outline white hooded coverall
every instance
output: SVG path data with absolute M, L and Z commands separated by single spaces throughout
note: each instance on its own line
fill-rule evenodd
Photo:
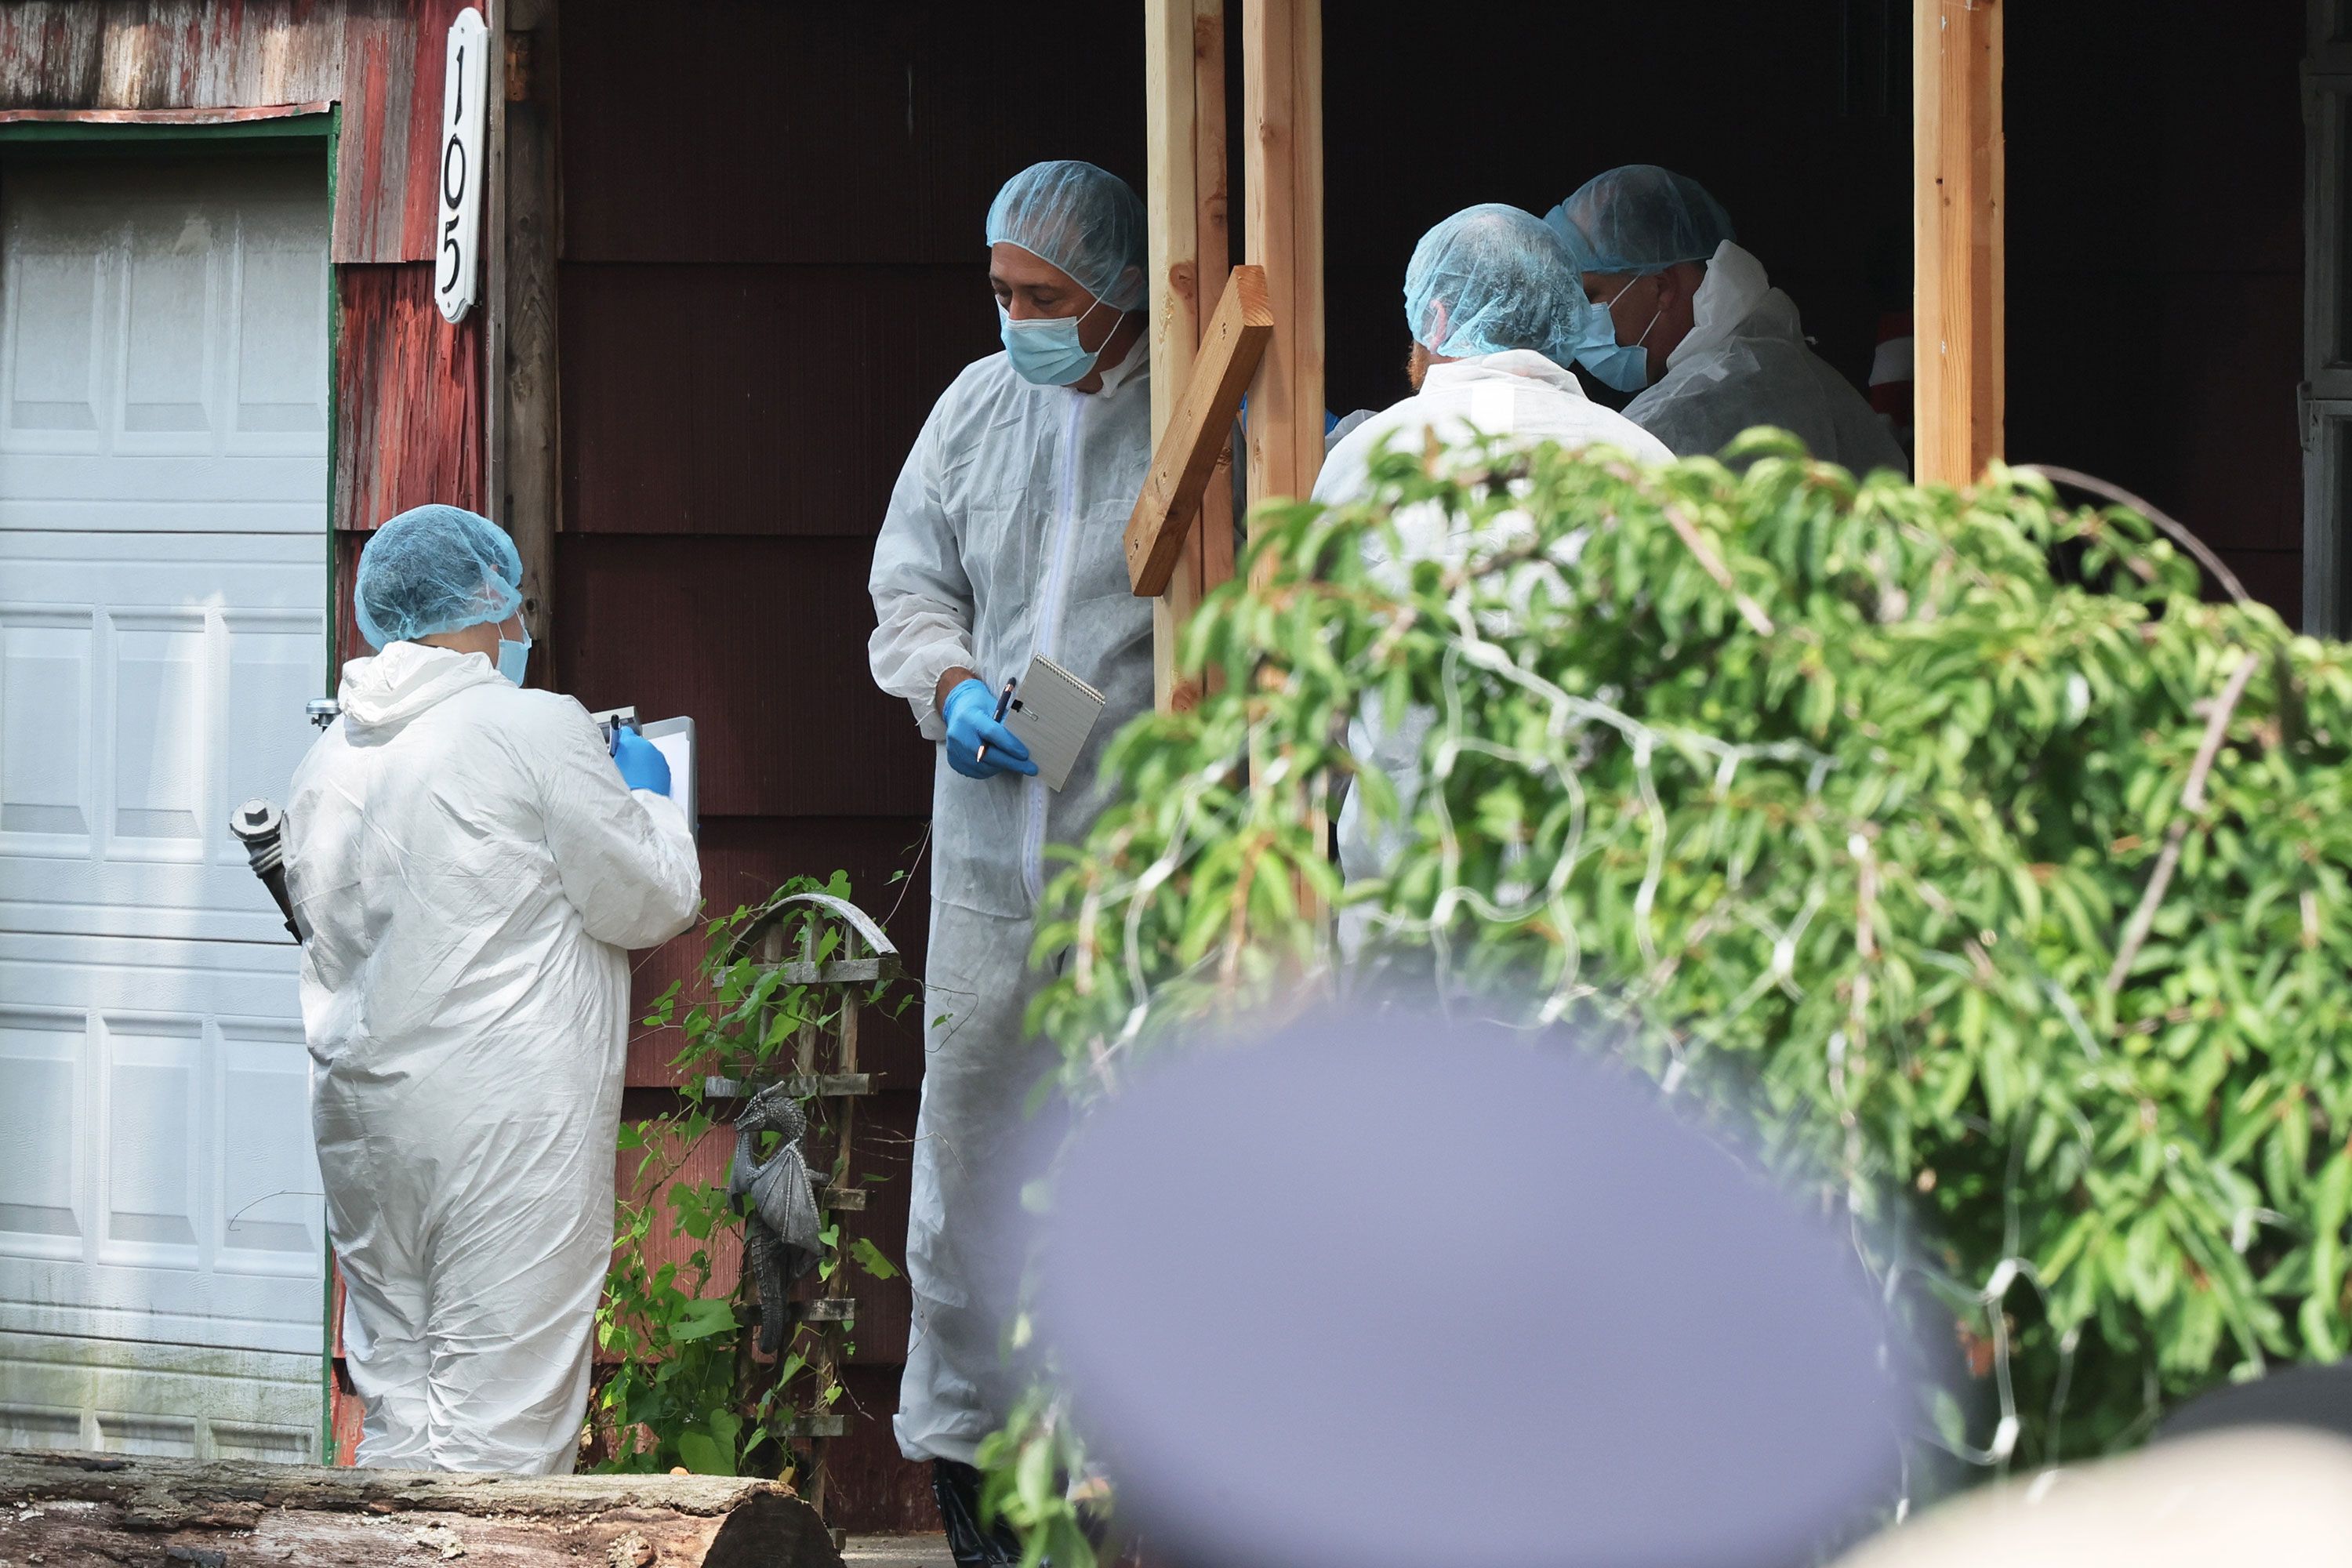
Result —
M 1760 425 L 1788 429 L 1803 440 L 1811 456 L 1843 466 L 1858 476 L 1884 468 L 1907 473 L 1909 462 L 1886 423 L 1851 384 L 1808 345 L 1794 300 L 1771 286 L 1760 260 L 1728 240 L 1718 246 L 1694 300 L 1694 327 L 1668 355 L 1666 374 L 1627 404 L 1623 415 L 1682 456 L 1713 456 L 1744 430 Z
M 315 744 L 294 774 L 284 837 L 289 892 L 308 929 L 299 988 L 314 1073 L 313 1120 L 331 1232 L 347 1289 L 344 1350 L 365 1409 L 361 1464 L 404 1468 L 562 1474 L 572 1468 L 589 1386 L 594 1310 L 611 1259 L 616 1135 L 628 1024 L 628 950 L 654 947 L 690 925 L 699 902 L 699 865 L 683 813 L 668 799 L 625 785 L 589 714 L 572 698 L 515 688 L 481 656 L 402 641 L 344 666 L 341 719 Z
M 1431 364 L 1419 393 L 1363 421 L 1330 450 L 1313 490 L 1314 500 L 1335 506 L 1360 500 L 1370 493 L 1366 465 L 1384 440 L 1407 452 L 1420 452 L 1430 434 L 1447 446 L 1468 440 L 1474 432 L 1529 447 L 1549 440 L 1568 447 L 1605 444 L 1645 461 L 1671 461 L 1674 455 L 1659 439 L 1622 416 L 1589 400 L 1574 375 L 1536 351 L 1521 349 Z M 1350 724 L 1349 749 L 1354 757 L 1382 771 L 1398 793 L 1399 819 L 1375 825 L 1365 816 L 1358 792 L 1350 790 L 1339 819 L 1337 839 L 1342 873 L 1349 882 L 1383 875 L 1408 835 L 1419 787 L 1421 746 L 1434 715 L 1414 709 L 1391 731 L 1374 713 L 1358 716 Z M 1467 542 L 1434 508 L 1399 513 L 1394 519 L 1407 559 L 1457 559 Z M 1343 911 L 1341 940 L 1351 951 L 1364 931 L 1362 911 Z M 1388 552 L 1385 540 L 1367 544 L 1367 559 L 1379 566 Z
M 908 700 L 927 739 L 942 739 L 935 687 L 949 668 L 968 668 L 995 689 L 1045 653 L 1108 699 L 1062 793 L 1014 773 L 977 780 L 953 772 L 940 745 L 935 765 L 931 916 L 924 1000 L 925 1055 L 907 1253 L 915 1321 L 895 1430 L 905 1457 L 971 1462 L 978 1442 L 1005 1420 L 1022 1384 L 1003 1349 L 1024 1258 L 1003 1222 L 1019 1210 L 1020 1152 L 1037 1145 L 1024 1100 L 1058 1060 L 1050 1043 L 1024 1037 L 1024 1010 L 1044 978 L 1027 966 L 1035 906 L 1049 872 L 1045 847 L 1081 841 L 1107 801 L 1097 784 L 1102 750 L 1126 721 L 1152 706 L 1151 601 L 1133 595 L 1123 550 L 1124 529 L 1150 458 L 1149 363 L 1139 340 L 1092 394 L 1024 381 L 1001 352 L 969 365 L 937 402 L 899 476 L 877 544 L 870 582 L 878 623 L 868 649 L 879 688 Z

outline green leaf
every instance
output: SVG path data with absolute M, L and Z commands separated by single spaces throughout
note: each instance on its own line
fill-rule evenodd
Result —
M 720 1439 L 704 1431 L 688 1429 L 678 1434 L 677 1446 L 680 1463 L 692 1473 L 717 1476 L 732 1476 L 735 1472 L 731 1443 L 722 1443 Z
M 849 1249 L 852 1257 L 866 1272 L 876 1279 L 886 1280 L 898 1277 L 899 1271 L 870 1239 L 861 1237 L 853 1240 Z
M 671 1338 L 680 1341 L 694 1341 L 740 1327 L 729 1302 L 717 1300 L 698 1299 L 686 1301 L 670 1320 L 667 1326 Z

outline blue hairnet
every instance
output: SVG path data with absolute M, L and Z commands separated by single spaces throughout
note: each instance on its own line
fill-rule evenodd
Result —
M 1012 243 L 1059 268 L 1098 300 L 1118 310 L 1131 310 L 1142 303 L 1147 257 L 1147 221 L 1142 201 L 1121 179 L 1093 164 L 1074 159 L 1035 163 L 1007 181 L 992 204 L 986 222 L 987 244 Z M 1121 284 L 1129 268 L 1134 277 Z
M 1431 229 L 1417 245 L 1407 268 L 1404 290 L 1408 327 L 1415 342 L 1441 356 L 1462 358 L 1520 349 L 1534 350 L 1565 368 L 1584 341 L 1591 310 L 1570 252 L 1542 221 L 1521 209 L 1502 204 L 1484 204 L 1455 214 Z
M 1548 214 L 1544 221 L 1568 244 L 1580 272 L 1646 275 L 1679 263 L 1707 261 L 1721 243 L 1736 238 L 1731 219 L 1717 201 L 1696 181 L 1656 165 L 1636 164 L 1615 168 L 1591 179 Z
M 403 512 L 374 531 L 365 546 L 355 575 L 354 606 L 358 628 L 373 647 L 509 618 L 520 605 L 521 563 L 514 545 L 503 531 L 474 511 L 432 503 Z

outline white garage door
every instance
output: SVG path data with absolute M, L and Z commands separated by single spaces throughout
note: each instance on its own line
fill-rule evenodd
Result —
M 0 163 L 0 1442 L 292 1458 L 312 1456 L 319 1428 L 322 1231 L 290 942 L 225 822 L 236 802 L 284 790 L 310 736 L 302 703 L 325 689 L 329 411 L 327 205 L 322 157 L 14 160 Z

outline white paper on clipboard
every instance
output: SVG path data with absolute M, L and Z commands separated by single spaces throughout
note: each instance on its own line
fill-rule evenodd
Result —
M 615 727 L 625 725 L 635 729 L 661 752 L 670 767 L 670 787 L 667 795 L 680 808 L 698 842 L 696 734 L 694 720 L 688 716 L 641 723 L 634 705 L 592 712 L 609 750 Z
M 670 767 L 669 798 L 679 806 L 698 842 L 696 735 L 693 719 L 683 716 L 641 724 L 638 732 L 662 753 Z
M 1103 694 L 1048 658 L 1038 654 L 1017 686 L 1004 721 L 1006 727 L 1023 741 L 1045 784 L 1057 792 L 1063 788 L 1106 702 Z

